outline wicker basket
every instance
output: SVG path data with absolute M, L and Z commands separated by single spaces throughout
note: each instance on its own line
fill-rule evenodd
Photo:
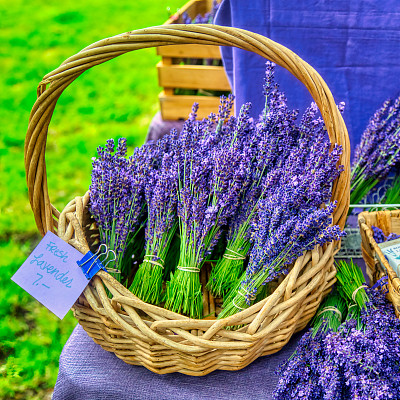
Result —
M 245 310 L 228 318 L 218 320 L 212 319 L 194 320 L 159 307 L 145 303 L 136 297 L 107 273 L 101 271 L 94 278 L 74 306 L 74 313 L 79 322 L 90 336 L 105 349 L 113 352 L 127 363 L 141 365 L 157 373 L 179 372 L 191 375 L 204 375 L 216 369 L 235 370 L 241 369 L 260 356 L 277 352 L 288 342 L 293 333 L 304 328 L 317 309 L 323 296 L 328 292 L 336 277 L 332 259 L 339 243 L 332 243 L 303 254 L 269 297 Z M 349 204 L 349 145 L 346 127 L 327 86 L 315 70 L 288 49 L 260 35 L 234 28 L 206 25 L 174 25 L 149 28 L 123 34 L 97 42 L 67 60 L 58 68 L 44 77 L 38 88 L 38 98 L 31 113 L 25 148 L 25 160 L 29 197 L 37 225 L 42 235 L 50 229 L 83 253 L 87 252 L 97 234 L 87 209 L 89 196 L 77 197 L 60 213 L 51 205 L 48 193 L 45 160 L 46 137 L 50 119 L 58 99 L 65 88 L 87 69 L 135 49 L 174 44 L 231 45 L 257 53 L 286 68 L 306 86 L 320 109 L 332 143 L 342 144 L 344 149 L 341 160 L 346 169 L 334 184 L 332 197 L 339 202 L 332 220 L 343 228 Z M 213 311 L 212 298 L 204 292 L 205 315 Z M 223 328 L 232 325 L 243 325 L 241 329 L 232 332 Z M 112 293 L 111 299 L 107 296 L 105 286 Z
M 206 60 L 214 60 L 221 61 L 221 55 L 219 47 L 199 44 L 192 45 L 181 45 L 165 46 L 157 48 L 157 54 L 161 56 L 161 61 L 157 64 L 158 82 L 163 89 L 159 95 L 161 115 L 164 120 L 186 119 L 191 111 L 192 106 L 195 101 L 199 104 L 198 118 L 203 118 L 219 109 L 219 96 L 211 95 L 198 95 L 176 94 L 175 90 L 194 89 L 207 93 L 211 91 L 232 91 L 223 66 L 219 65 L 207 65 Z M 190 0 L 174 15 L 163 24 L 168 25 L 182 23 L 182 15 L 185 11 L 192 18 L 210 11 L 212 6 L 212 0 Z M 192 59 L 199 61 L 201 65 L 182 62 L 182 59 Z
M 366 265 L 366 271 L 371 283 L 375 283 L 386 274 L 388 277 L 388 292 L 387 296 L 394 306 L 396 315 L 400 318 L 400 279 L 388 262 L 375 240 L 373 236 L 372 226 L 376 226 L 382 229 L 386 236 L 392 232 L 400 235 L 400 210 L 389 211 L 389 210 L 384 211 L 370 212 L 363 212 L 359 214 L 358 218 L 361 236 L 361 242 L 362 252 Z M 379 258 L 385 266 L 386 272 L 381 266 Z

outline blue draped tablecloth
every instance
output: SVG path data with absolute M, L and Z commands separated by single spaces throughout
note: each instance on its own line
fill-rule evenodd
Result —
M 59 373 L 52 400 L 177 400 L 270 400 L 277 381 L 277 377 L 274 372 L 278 365 L 285 360 L 292 354 L 301 335 L 297 333 L 286 346 L 279 352 L 273 355 L 259 358 L 247 367 L 239 371 L 215 371 L 203 377 L 194 377 L 177 373 L 162 375 L 158 375 L 140 366 L 128 365 L 113 354 L 104 350 L 91 339 L 81 327 L 77 326 L 65 346 L 61 355 Z
M 216 24 L 246 29 L 263 35 L 289 48 L 316 69 L 328 85 L 337 103 L 342 101 L 346 103 L 344 118 L 349 131 L 352 153 L 369 119 L 375 111 L 387 98 L 395 96 L 400 90 L 400 0 L 283 0 L 223 0 L 215 19 Z M 230 47 L 222 47 L 224 65 L 237 99 L 236 110 L 245 102 L 251 101 L 253 105 L 253 116 L 258 116 L 264 105 L 262 86 L 265 68 L 265 59 L 253 53 Z M 282 90 L 286 93 L 290 107 L 304 111 L 312 100 L 306 89 L 286 70 L 279 68 L 276 75 Z

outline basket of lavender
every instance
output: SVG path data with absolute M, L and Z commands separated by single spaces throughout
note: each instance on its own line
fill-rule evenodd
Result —
M 258 357 L 279 351 L 295 332 L 304 328 L 335 281 L 334 253 L 338 250 L 349 203 L 349 149 L 347 131 L 340 113 L 327 86 L 315 70 L 288 49 L 260 35 L 234 28 L 196 24 L 154 27 L 127 33 L 100 41 L 86 48 L 44 77 L 38 88 L 38 98 L 32 110 L 26 141 L 26 168 L 29 196 L 37 225 L 42 234 L 52 231 L 84 254 L 105 245 L 116 253 L 111 265 L 118 274 L 99 270 L 73 307 L 76 318 L 93 340 L 128 363 L 143 366 L 159 374 L 175 372 L 200 376 L 217 369 L 236 370 L 243 368 Z M 194 106 L 180 133 L 173 131 L 157 142 L 145 144 L 128 156 L 125 139 L 109 140 L 94 159 L 90 190 L 82 197 L 77 197 L 60 212 L 52 206 L 48 194 L 44 156 L 47 131 L 52 113 L 60 95 L 83 71 L 132 50 L 173 44 L 230 45 L 258 53 L 268 59 L 264 88 L 265 110 L 257 121 L 249 116 L 250 103 L 243 105 L 237 118 L 230 116 L 234 97 L 222 97 L 218 112 L 203 119 L 197 119 L 198 104 Z M 307 87 L 315 101 L 300 119 L 296 110 L 289 109 L 285 96 L 274 81 L 274 63 L 286 68 Z
M 358 219 L 361 237 L 361 244 L 362 252 L 366 265 L 366 271 L 371 283 L 375 283 L 387 275 L 387 286 L 388 292 L 387 297 L 392 303 L 394 307 L 396 315 L 400 318 L 400 272 L 398 268 L 398 259 L 399 255 L 396 251 L 396 247 L 400 247 L 399 239 L 400 237 L 400 210 L 385 210 L 373 212 L 363 212 L 359 214 Z M 391 252 L 393 253 L 391 258 Z

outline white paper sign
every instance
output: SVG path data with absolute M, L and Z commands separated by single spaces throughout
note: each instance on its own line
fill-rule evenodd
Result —
M 47 233 L 35 249 L 14 275 L 11 279 L 22 288 L 31 295 L 62 320 L 64 317 L 83 291 L 89 282 L 76 262 L 82 259 L 84 255 L 51 232 Z

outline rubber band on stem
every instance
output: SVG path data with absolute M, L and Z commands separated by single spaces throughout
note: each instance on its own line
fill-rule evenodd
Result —
M 223 258 L 230 260 L 238 261 L 247 259 L 246 258 L 246 257 L 239 253 L 231 249 L 227 248 L 223 256 Z M 227 254 L 227 253 L 231 253 L 232 254 Z
M 358 287 L 358 288 L 354 290 L 352 294 L 352 299 L 354 303 L 356 301 L 355 298 L 358 291 L 363 288 L 368 288 L 368 286 L 364 284 Z
M 183 271 L 191 272 L 195 273 L 199 273 L 200 272 L 200 268 L 196 267 L 187 267 L 177 266 L 177 269 Z
M 145 255 L 145 260 L 144 258 L 143 263 L 146 262 L 155 265 L 160 266 L 163 270 L 164 268 L 163 264 L 162 264 L 156 261 L 150 259 L 146 259 L 146 257 L 153 257 L 162 262 L 163 263 L 164 263 L 164 260 L 155 255 Z
M 326 307 L 321 310 L 317 315 L 316 317 L 317 317 L 323 313 L 328 311 L 332 311 L 338 314 L 341 321 L 342 319 L 342 314 L 340 310 L 335 307 L 331 306 L 330 307 Z

